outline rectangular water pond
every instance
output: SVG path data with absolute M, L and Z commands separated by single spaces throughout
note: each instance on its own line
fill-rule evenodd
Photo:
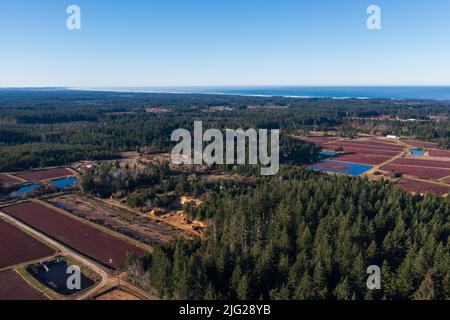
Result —
M 323 160 L 309 167 L 312 169 L 319 171 L 323 171 L 340 173 L 352 175 L 356 176 L 364 173 L 372 169 L 374 167 L 372 166 L 350 163 L 335 161 Z
M 56 180 L 52 180 L 52 185 L 57 188 L 62 190 L 70 188 L 75 187 L 78 182 L 78 179 L 74 177 L 72 177 L 68 178 L 60 179 Z
M 336 152 L 326 151 L 321 151 L 318 153 L 322 156 L 327 157 L 336 157 L 338 154 Z
M 424 150 L 420 149 L 414 149 L 412 150 L 411 151 L 411 155 L 423 156 L 424 154 Z
M 23 196 L 27 194 L 29 192 L 36 189 L 41 187 L 41 185 L 37 184 L 33 184 L 25 186 L 24 186 L 17 190 L 11 193 L 10 196 L 16 197 L 17 196 Z
M 68 281 L 70 276 L 73 280 L 74 271 L 67 269 L 70 267 L 64 259 L 61 258 L 27 267 L 27 272 L 33 276 L 34 278 L 47 287 L 60 294 L 67 296 L 75 294 L 91 287 L 95 284 L 95 281 L 87 277 L 81 273 L 80 287 L 72 289 L 67 284 L 74 284 L 74 281 Z M 68 270 L 72 272 L 68 274 Z

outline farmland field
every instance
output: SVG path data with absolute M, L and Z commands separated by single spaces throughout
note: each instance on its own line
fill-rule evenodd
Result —
M 51 256 L 56 253 L 55 251 L 13 226 L 0 219 L 0 237 L 1 241 L 0 250 L 0 269 L 35 260 Z
M 399 153 L 404 149 L 400 146 L 398 146 L 384 143 L 380 142 L 370 141 L 335 141 L 337 142 L 333 142 L 325 144 L 324 143 L 324 147 L 332 146 L 335 147 L 340 146 L 344 148 L 345 149 L 346 147 L 353 148 L 361 148 L 377 150 L 383 150 L 387 152 L 395 152 Z
M 409 175 L 424 179 L 441 179 L 449 175 L 450 175 L 450 169 L 426 168 L 424 167 L 414 166 L 398 165 L 391 164 L 383 166 L 379 169 L 387 172 L 392 172 L 396 173 Z
M 7 270 L 9 271 L 0 272 L 0 301 L 3 300 L 48 300 L 45 296 L 38 291 L 32 287 L 24 280 L 13 270 Z
M 16 184 L 20 183 L 20 181 L 4 174 L 0 174 L 0 183 L 7 184 Z
M 364 154 L 359 153 L 357 154 L 345 154 L 334 159 L 341 161 L 356 163 L 370 165 L 376 165 L 381 164 L 384 162 L 388 161 L 391 157 L 381 156 L 382 155 Z
M 440 150 L 430 150 L 429 153 L 430 156 L 435 157 L 440 157 L 449 158 L 450 160 L 450 151 Z
M 2 211 L 25 223 L 81 253 L 96 260 L 104 265 L 117 269 L 121 267 L 129 254 L 134 253 L 140 255 L 145 254 L 144 250 L 133 245 L 125 240 L 118 238 L 59 212 L 44 205 L 33 202 L 28 202 L 5 207 Z
M 338 140 L 338 138 L 328 137 L 295 137 L 295 139 L 311 143 L 316 144 L 322 144 L 332 142 Z
M 446 186 L 430 183 L 402 178 L 395 184 L 404 190 L 408 192 L 421 193 L 425 193 L 430 192 L 442 195 L 446 194 L 450 192 L 450 186 L 446 187 Z
M 38 181 L 43 180 L 54 179 L 72 175 L 74 174 L 66 168 L 54 168 L 52 169 L 46 169 L 42 170 L 30 171 L 15 174 L 16 176 L 29 181 Z
M 400 158 L 402 159 L 397 159 L 390 164 L 398 165 L 415 166 L 435 168 L 443 168 L 450 169 L 450 161 L 443 161 L 427 160 L 423 160 L 407 158 Z
M 436 148 L 437 146 L 437 144 L 435 143 L 426 142 L 414 140 L 404 140 L 402 141 L 412 146 L 419 148 Z
M 400 153 L 398 151 L 394 151 L 383 149 L 379 149 L 365 148 L 361 146 L 362 147 L 343 147 L 343 151 L 350 153 L 359 153 L 377 155 L 388 156 L 394 156 Z M 332 147 L 331 149 L 335 149 L 340 145 L 326 145 L 327 148 Z

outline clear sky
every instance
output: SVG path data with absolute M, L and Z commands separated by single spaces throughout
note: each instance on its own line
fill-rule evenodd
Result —
M 0 0 L 0 87 L 23 86 L 70 86 L 74 87 L 113 86 L 265 85 L 450 85 L 450 0 L 444 0 L 166 0 L 71 0 Z M 369 31 L 366 26 L 367 7 L 372 4 L 380 6 L 382 14 L 382 31 Z M 71 3 L 81 7 L 81 30 L 70 31 L 66 28 L 67 8 Z

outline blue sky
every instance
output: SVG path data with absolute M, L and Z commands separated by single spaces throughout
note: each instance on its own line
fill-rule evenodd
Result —
M 450 85 L 450 0 L 344 0 L 138 0 L 119 1 L 113 0 L 0 0 L 0 86 L 68 86 L 79 87 L 132 86 L 252 85 Z M 372 4 L 380 5 L 382 12 L 382 31 L 369 31 L 366 26 L 366 8 Z M 66 8 L 72 4 L 80 5 L 82 13 L 82 30 L 70 31 L 66 28 Z

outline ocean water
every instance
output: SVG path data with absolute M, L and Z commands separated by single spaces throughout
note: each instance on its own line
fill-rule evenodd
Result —
M 450 86 L 444 86 L 439 87 L 435 86 L 361 86 L 317 87 L 311 86 L 282 86 L 234 87 L 228 87 L 114 87 L 92 88 L 79 88 L 77 89 L 99 91 L 136 92 L 159 93 L 186 93 L 209 94 L 244 95 L 245 96 L 277 96 L 307 98 L 324 98 L 347 99 L 368 99 L 373 98 L 401 100 L 406 99 L 443 100 L 450 101 Z

